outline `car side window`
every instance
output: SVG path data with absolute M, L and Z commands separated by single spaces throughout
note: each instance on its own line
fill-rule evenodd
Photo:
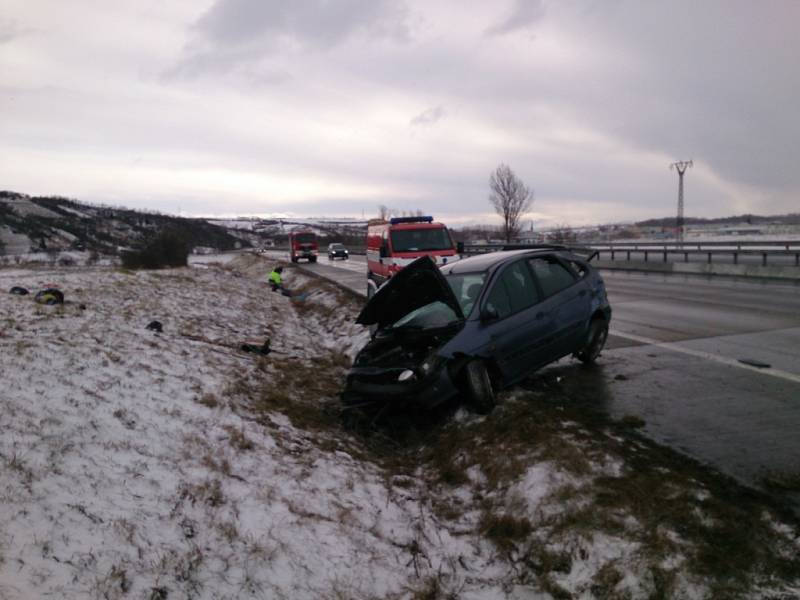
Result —
M 502 279 L 498 279 L 495 283 L 487 299 L 486 308 L 490 310 L 495 310 L 501 319 L 511 314 L 511 306 L 509 296 L 504 283 Z
M 560 263 L 554 259 L 550 258 L 533 258 L 528 261 L 541 287 L 543 293 L 545 297 L 549 297 L 574 284 L 577 277 L 573 274 Z
M 518 261 L 505 269 L 495 284 L 487 300 L 487 308 L 495 308 L 500 318 L 513 314 L 531 306 L 539 301 L 539 294 L 530 273 L 522 261 Z

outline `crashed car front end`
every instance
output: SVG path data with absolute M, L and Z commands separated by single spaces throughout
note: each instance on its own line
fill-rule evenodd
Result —
M 361 324 L 375 327 L 375 333 L 370 342 L 361 350 L 348 374 L 346 388 L 341 396 L 346 405 L 373 403 L 410 403 L 430 407 L 443 402 L 459 392 L 454 377 L 453 365 L 457 362 L 443 350 L 447 343 L 463 329 L 465 320 L 461 306 L 433 260 L 425 255 L 402 270 L 377 291 L 364 308 L 356 321 Z
M 459 323 L 436 332 L 396 332 L 380 333 L 361 350 L 348 374 L 346 387 L 342 397 L 346 406 L 373 403 L 412 404 L 425 408 L 430 408 L 447 400 L 460 392 L 453 379 L 455 361 L 439 354 L 440 349 L 461 329 Z

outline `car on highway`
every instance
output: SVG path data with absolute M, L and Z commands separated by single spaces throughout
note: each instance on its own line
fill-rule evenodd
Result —
M 570 354 L 585 363 L 593 363 L 602 351 L 608 334 L 611 312 L 602 276 L 584 258 L 563 247 L 541 247 L 532 249 L 503 251 L 473 257 L 439 267 L 428 255 L 418 259 L 388 280 L 368 301 L 357 318 L 357 323 L 376 328 L 370 341 L 360 350 L 348 374 L 341 401 L 350 406 L 376 403 L 406 403 L 431 408 L 461 393 L 477 413 L 488 413 L 494 407 L 496 391 L 519 382 L 535 370 Z
M 349 259 L 349 252 L 345 246 L 341 243 L 332 243 L 328 245 L 328 256 L 329 260 L 333 260 L 337 258 L 341 258 L 345 260 Z

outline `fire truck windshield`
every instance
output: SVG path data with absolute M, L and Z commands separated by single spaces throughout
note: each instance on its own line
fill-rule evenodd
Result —
M 301 243 L 310 243 L 315 241 L 315 235 L 312 233 L 300 233 L 293 236 L 296 242 Z
M 408 229 L 397 230 L 391 232 L 391 241 L 393 252 L 406 252 L 448 250 L 453 249 L 453 243 L 446 228 Z

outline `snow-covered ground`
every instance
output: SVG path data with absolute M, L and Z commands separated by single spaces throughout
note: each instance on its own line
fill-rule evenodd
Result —
M 571 469 L 563 467 L 563 449 L 543 457 L 541 448 L 512 449 L 504 436 L 487 446 L 493 417 L 476 417 L 459 409 L 443 436 L 475 431 L 486 437 L 453 452 L 449 469 L 462 464 L 464 472 L 430 474 L 436 456 L 399 468 L 371 453 L 367 442 L 338 423 L 336 393 L 348 362 L 369 337 L 353 320 L 358 307 L 347 294 L 290 268 L 285 272 L 287 285 L 310 292 L 301 305 L 266 288 L 268 261 L 246 254 L 224 263 L 205 259 L 194 267 L 154 272 L 80 268 L 0 268 L 0 291 L 21 285 L 33 291 L 53 284 L 65 291 L 65 306 L 41 306 L 29 297 L 0 293 L 0 599 L 58 598 L 298 598 L 302 599 L 441 598 L 540 598 L 647 597 L 658 587 L 636 517 L 621 510 L 616 533 L 552 533 L 572 490 L 588 490 L 599 479 L 619 478 L 629 468 L 618 455 L 589 452 Z M 707 598 L 708 583 L 685 567 L 689 543 L 664 523 L 671 550 L 657 559 L 663 572 L 669 572 L 671 597 Z M 587 436 L 580 426 L 564 421 L 559 447 L 588 448 Z M 775 544 L 798 551 L 797 530 L 775 520 Z M 275 352 L 263 358 L 239 350 L 243 342 L 260 344 L 269 337 Z M 508 394 L 499 415 L 524 401 Z M 153 319 L 163 323 L 163 334 L 145 329 Z M 785 580 L 763 589 L 790 591 Z

